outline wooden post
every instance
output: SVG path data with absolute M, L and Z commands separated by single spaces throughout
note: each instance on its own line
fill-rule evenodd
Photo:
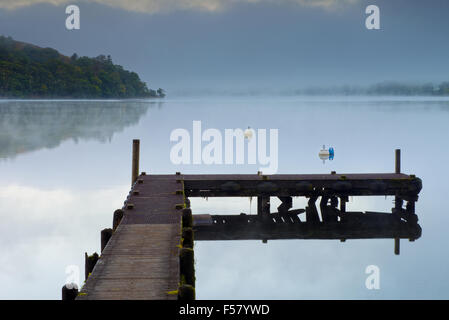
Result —
M 184 208 L 182 211 L 182 227 L 185 228 L 192 228 L 193 226 L 193 217 L 192 212 L 190 208 Z
M 256 199 L 258 200 L 257 212 L 260 218 L 266 221 L 270 213 L 270 197 L 268 196 L 260 196 Z
M 108 228 L 101 230 L 101 252 L 103 252 L 103 251 L 110 239 L 113 233 L 113 230 L 109 228 Z
M 395 152 L 395 173 L 399 174 L 400 172 L 401 174 L 401 151 L 400 149 L 396 149 Z
M 401 172 L 401 151 L 400 149 L 396 149 L 395 152 L 395 173 L 398 174 Z M 399 255 L 400 253 L 400 238 L 395 238 L 394 241 L 394 251 L 395 255 Z M 396 195 L 395 200 L 395 204 L 396 210 L 399 210 L 399 203 L 402 203 L 401 199 L 399 199 Z
M 113 218 L 113 230 L 115 231 L 119 225 L 123 217 L 124 213 L 125 212 L 121 209 L 118 209 L 114 211 Z
M 178 292 L 178 300 L 187 301 L 191 301 L 195 300 L 195 289 L 193 286 L 189 285 L 183 285 L 179 287 Z
M 340 211 L 341 213 L 345 213 L 346 212 L 346 208 L 347 196 L 341 196 L 340 199 Z
M 87 253 L 85 253 L 85 281 L 93 270 L 99 258 L 98 254 L 96 253 L 90 256 L 89 257 Z
M 192 285 L 190 286 L 195 287 L 195 280 L 194 259 L 194 250 L 191 248 L 181 248 L 180 251 L 180 276 L 184 277 L 185 281 L 185 284 Z
M 74 283 L 69 283 L 71 284 L 67 284 L 62 287 L 62 300 L 65 301 L 71 301 L 75 300 L 78 294 L 78 288 L 76 284 Z
M 395 240 L 395 242 L 394 251 L 395 255 L 399 255 L 400 253 L 400 239 L 398 238 L 393 239 Z
M 133 185 L 136 181 L 139 174 L 139 167 L 140 147 L 140 140 L 136 139 L 133 140 L 132 155 L 132 181 L 131 185 Z
M 185 248 L 192 248 L 193 250 L 194 240 L 193 232 L 192 228 L 183 228 L 182 233 L 182 240 L 183 238 L 182 246 Z
M 270 197 L 268 196 L 261 196 L 257 197 L 257 210 L 258 216 L 262 222 L 266 222 L 268 220 L 270 213 Z M 268 239 L 264 239 L 263 238 L 262 243 L 266 244 Z

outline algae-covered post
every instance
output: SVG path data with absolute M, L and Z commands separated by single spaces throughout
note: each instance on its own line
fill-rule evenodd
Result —
M 62 288 L 62 300 L 65 301 L 71 301 L 75 300 L 78 294 L 78 287 L 75 283 L 71 283 L 69 284 L 65 284 Z

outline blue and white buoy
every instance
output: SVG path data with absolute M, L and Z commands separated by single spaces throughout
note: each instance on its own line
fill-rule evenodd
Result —
M 320 159 L 323 160 L 323 164 L 324 164 L 326 160 L 333 160 L 334 158 L 334 149 L 335 148 L 331 147 L 328 149 L 325 148 L 325 145 L 323 145 L 323 148 L 319 151 L 319 155 L 318 153 Z

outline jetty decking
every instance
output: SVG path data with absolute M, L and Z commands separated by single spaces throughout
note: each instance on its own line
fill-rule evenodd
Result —
M 138 174 L 138 143 L 133 153 L 132 187 L 123 207 L 114 213 L 113 229 L 102 230 L 102 256 L 86 256 L 86 283 L 78 295 L 63 286 L 63 298 L 70 299 L 74 297 L 79 300 L 96 299 L 194 299 L 194 269 L 193 240 L 260 240 L 265 241 L 279 239 L 335 239 L 343 241 L 351 239 L 391 238 L 395 240 L 395 253 L 399 255 L 399 239 L 417 240 L 422 234 L 414 208 L 422 187 L 422 181 L 415 176 L 400 173 L 399 151 L 396 152 L 396 173 L 343 174 L 334 172 L 327 174 L 311 174 L 265 175 L 261 174 L 229 175 L 185 175 L 178 173 L 172 175 Z M 255 197 L 257 201 L 257 214 L 251 215 L 243 213 L 232 215 L 206 214 L 192 215 L 189 197 Z M 395 202 L 391 212 L 352 212 L 345 210 L 349 196 L 375 196 L 394 195 Z M 307 197 L 308 203 L 305 208 L 292 208 L 293 196 Z M 273 211 L 270 207 L 270 197 L 277 197 L 282 203 Z
M 177 183 L 178 178 L 174 175 L 168 176 L 153 176 L 149 177 L 141 176 L 133 186 L 123 209 L 124 215 L 119 225 L 108 242 L 80 294 L 77 299 L 177 299 L 177 294 L 169 293 L 178 290 L 179 280 L 179 246 L 181 242 L 181 211 L 176 207 L 184 203 L 183 194 L 175 192 L 182 189 L 181 183 Z

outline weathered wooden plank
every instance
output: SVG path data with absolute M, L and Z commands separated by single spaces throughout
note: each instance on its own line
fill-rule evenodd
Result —
M 381 173 L 379 174 L 315 174 L 293 175 L 271 175 L 267 176 L 251 175 L 184 175 L 180 176 L 184 184 L 185 193 L 187 197 L 222 197 L 261 196 L 268 195 L 281 197 L 292 196 L 309 196 L 313 194 L 324 195 L 329 194 L 341 196 L 356 195 L 395 195 L 399 194 L 405 199 L 415 198 L 423 186 L 421 180 L 412 175 L 389 173 Z
M 184 203 L 183 193 L 175 192 L 183 189 L 181 184 L 176 182 L 176 175 L 160 179 L 146 179 L 142 182 L 142 174 L 137 179 L 124 205 L 123 212 L 123 218 L 104 249 L 100 258 L 77 298 L 81 300 L 88 299 L 177 299 L 177 295 L 168 293 L 177 290 L 180 281 L 179 248 L 181 241 L 181 211 L 179 205 Z

